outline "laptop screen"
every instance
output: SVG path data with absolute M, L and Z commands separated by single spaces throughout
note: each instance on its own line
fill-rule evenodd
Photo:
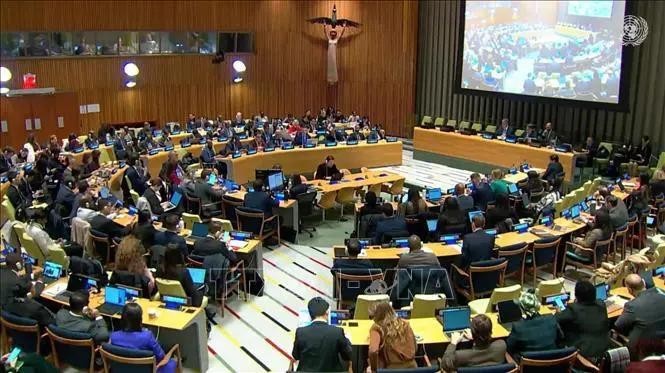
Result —
M 440 200 L 442 196 L 442 192 L 440 188 L 434 188 L 430 189 L 427 189 L 426 194 L 426 198 L 427 200 L 436 201 Z
M 565 293 L 560 293 L 562 294 L 558 294 L 550 296 L 545 298 L 545 304 L 551 305 L 555 306 L 561 310 L 565 309 L 565 306 L 569 299 L 570 298 L 569 294 Z
M 193 236 L 200 237 L 206 237 L 208 233 L 208 225 L 204 223 L 195 222 L 192 227 L 192 231 L 191 235 Z
M 573 205 L 570 209 L 571 214 L 571 218 L 573 218 L 574 219 L 579 217 L 580 215 L 580 206 L 578 205 Z
M 215 174 L 213 173 L 211 173 L 208 178 L 207 183 L 210 185 L 215 185 L 217 182 L 217 178 Z
M 392 246 L 395 247 L 400 248 L 404 248 L 408 247 L 408 238 L 394 238 L 392 242 Z
M 124 306 L 126 302 L 127 296 L 126 290 L 117 287 L 107 286 L 105 289 L 105 302 L 111 304 L 120 306 Z
M 508 187 L 509 193 L 514 194 L 518 192 L 518 189 L 516 184 L 508 184 Z
M 175 206 L 178 206 L 182 197 L 182 195 L 180 192 L 176 191 L 173 195 L 170 202 Z
M 446 308 L 440 311 L 441 319 L 442 317 L 443 327 L 444 331 L 455 331 L 465 329 L 470 327 L 470 307 L 455 307 L 453 308 Z
M 195 284 L 203 284 L 205 281 L 205 276 L 206 270 L 202 268 L 187 268 L 189 273 L 192 280 Z
M 283 173 L 281 172 L 276 172 L 278 173 L 269 174 L 268 177 L 268 183 L 270 190 L 274 190 L 281 189 L 283 186 Z
M 117 284 L 116 286 L 121 289 L 125 290 L 127 298 L 133 299 L 134 298 L 140 298 L 141 296 L 141 290 L 139 289 L 128 286 Z
M 43 274 L 46 277 L 56 279 L 60 278 L 62 273 L 63 268 L 62 265 L 53 262 L 47 261 L 46 261 L 44 265 Z
M 186 306 L 187 304 L 187 298 L 178 297 L 174 296 L 170 296 L 164 295 L 163 297 L 162 295 L 162 300 L 166 305 L 167 308 L 177 308 L 180 306 Z
M 450 188 L 447 190 L 447 194 L 449 195 L 453 195 L 457 194 L 455 192 L 455 188 Z
M 602 283 L 595 286 L 596 294 L 596 299 L 601 301 L 605 301 L 608 297 L 608 285 L 604 283 Z
M 646 226 L 649 228 L 654 228 L 656 224 L 656 216 L 654 215 L 647 215 L 646 220 Z
M 570 209 L 566 209 L 561 212 L 561 217 L 563 217 L 567 219 L 569 219 L 571 215 L 571 213 Z
M 427 222 L 428 230 L 429 232 L 433 232 L 436 231 L 438 220 L 436 219 L 428 219 Z
M 469 221 L 471 221 L 472 222 L 474 217 L 478 215 L 482 215 L 483 214 L 482 211 L 471 211 L 468 213 Z
M 342 321 L 350 319 L 351 314 L 348 311 L 332 310 L 329 313 L 329 325 L 337 326 L 341 325 Z
M 103 199 L 107 199 L 109 196 L 109 189 L 106 187 L 102 187 L 99 193 L 100 197 Z

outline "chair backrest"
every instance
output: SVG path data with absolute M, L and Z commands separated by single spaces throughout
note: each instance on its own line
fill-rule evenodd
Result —
M 519 271 L 523 271 L 528 244 L 524 242 L 516 244 L 505 247 L 498 251 L 498 258 L 506 258 L 507 262 L 506 275 L 514 273 Z
M 387 294 L 383 294 L 369 295 L 364 294 L 358 296 L 356 300 L 355 305 L 354 319 L 359 320 L 369 320 L 369 310 L 372 304 L 376 303 L 385 302 L 389 302 L 389 297 Z
M 436 310 L 441 309 L 446 307 L 446 294 L 416 294 L 413 299 L 413 304 L 411 312 L 410 318 L 430 318 L 435 316 Z
M 335 280 L 335 287 L 337 292 L 336 296 L 339 303 L 348 302 L 355 302 L 358 296 L 365 293 L 365 290 L 369 288 L 375 280 L 383 280 L 382 269 L 345 269 L 334 272 Z
M 38 245 L 31 236 L 30 237 L 27 233 L 23 233 L 21 242 L 23 247 L 30 256 L 36 259 L 38 263 L 43 265 L 46 259 L 44 256 L 42 251 Z
M 478 131 L 478 132 L 482 131 L 483 127 L 482 123 L 481 123 L 475 122 L 477 123 L 473 123 L 471 127 L 472 129 Z
M 186 213 L 182 213 L 182 217 L 184 225 L 184 228 L 187 229 L 191 230 L 193 227 L 194 223 L 202 223 L 202 220 L 200 216 L 195 214 Z
M 70 331 L 59 327 L 55 325 L 50 325 L 45 329 L 49 338 L 56 368 L 63 369 L 64 364 L 80 369 L 85 369 L 89 371 L 94 371 L 94 367 L 95 345 L 91 334 Z
M 40 349 L 41 335 L 38 324 L 36 320 L 16 315 L 3 310 L 0 313 L 0 323 L 2 326 L 3 331 L 12 341 L 12 346 L 20 347 L 25 352 L 30 352 L 39 353 Z
M 502 286 L 506 268 L 508 264 L 506 258 L 499 258 L 490 260 L 471 263 L 468 273 L 469 273 L 471 280 L 472 291 L 475 297 L 482 296 L 490 293 L 497 287 Z
M 233 226 L 231 221 L 227 219 L 213 218 L 215 217 L 211 218 L 211 222 L 219 223 L 221 226 L 223 231 L 231 231 L 233 230 Z
M 539 239 L 534 242 L 532 246 L 532 260 L 536 267 L 546 265 L 555 262 L 553 261 L 557 258 L 557 254 L 561 239 L 559 236 L 555 238 L 545 238 Z
M 185 193 L 185 197 L 187 204 L 187 210 L 190 214 L 199 215 L 201 214 L 201 206 L 202 208 L 201 200 L 200 198 L 193 196 L 188 193 Z
M 375 193 L 378 197 L 380 195 L 382 186 L 382 183 L 379 183 L 371 185 L 368 188 L 368 192 L 371 191 Z
M 429 124 L 432 123 L 432 117 L 430 116 L 423 116 L 421 123 L 421 125 Z
M 398 269 L 395 278 L 396 283 L 391 292 L 391 299 L 393 306 L 398 307 L 413 300 L 415 295 L 420 294 L 444 294 L 449 303 L 454 301 L 455 295 L 447 270 L 445 268 L 430 266 L 408 266 L 410 267 Z
M 110 237 L 106 234 L 102 232 L 92 229 L 90 229 L 89 234 L 94 250 L 98 256 L 102 257 L 102 261 L 106 263 L 111 262 L 115 259 L 111 257 L 110 242 Z M 104 257 L 104 252 L 106 254 Z
M 505 301 L 518 299 L 521 293 L 522 287 L 518 284 L 509 286 L 496 288 L 492 291 L 486 312 L 489 313 L 494 312 L 494 306 L 499 303 Z
M 160 278 L 154 278 L 160 295 L 173 296 L 183 298 L 187 298 L 187 294 L 179 281 Z
M 139 196 L 138 192 L 132 189 L 130 189 L 130 195 L 135 205 L 138 204 Z
M 570 372 L 572 365 L 576 359 L 578 353 L 576 347 L 569 347 L 567 348 L 544 351 L 523 352 L 520 364 L 520 370 L 522 373 L 537 372 Z
M 337 194 L 337 191 L 332 191 L 328 192 L 324 192 L 321 196 L 318 202 L 318 205 L 324 209 L 327 209 L 332 207 L 335 206 L 335 202 Z
M 312 216 L 314 211 L 313 206 L 314 201 L 318 192 L 315 191 L 299 194 L 295 198 L 298 204 L 298 214 L 300 218 Z
M 489 365 L 485 366 L 469 367 L 461 367 L 457 369 L 457 373 L 513 373 L 519 371 L 516 365 L 512 363 L 507 363 L 505 364 Z
M 132 348 L 127 348 L 113 345 L 109 343 L 104 343 L 101 347 L 100 351 L 104 365 L 104 371 L 109 372 L 138 373 L 154 373 L 156 364 L 156 360 L 152 351 L 140 350 Z
M 493 133 L 496 132 L 496 125 L 487 125 L 485 129 L 486 133 L 487 132 Z
M 355 188 L 353 187 L 347 187 L 340 189 L 337 193 L 336 201 L 339 203 L 346 203 L 351 202 L 354 200 Z
M 393 182 L 390 187 L 390 193 L 391 195 L 395 195 L 402 194 L 405 180 L 404 179 L 400 179 Z
M 602 255 L 608 254 L 610 246 L 612 243 L 614 239 L 613 238 L 613 233 L 608 239 L 604 240 L 600 240 L 596 241 L 595 245 L 595 249 L 597 261 L 601 261 Z
M 251 232 L 257 235 L 262 235 L 262 228 L 264 220 L 264 215 L 263 211 L 258 210 L 241 206 L 240 207 L 236 207 L 235 212 L 237 221 L 237 225 L 238 229 L 245 231 Z
M 538 284 L 537 291 L 538 295 L 541 299 L 541 300 L 552 295 L 560 294 L 565 291 L 564 284 L 564 278 L 557 278 L 555 279 L 542 281 Z
M 4 196 L 4 197 L 1 204 L 2 208 L 1 210 L 2 216 L 8 218 L 6 219 L 12 221 L 16 220 L 15 212 L 15 208 L 14 207 L 6 196 Z
M 436 117 L 434 121 L 434 125 L 438 127 L 439 126 L 443 126 L 445 122 L 444 118 L 440 117 Z
M 224 217 L 232 222 L 232 224 L 236 224 L 236 220 L 237 222 L 235 211 L 236 207 L 242 206 L 244 201 L 224 195 L 222 197 L 222 205 L 224 213 Z

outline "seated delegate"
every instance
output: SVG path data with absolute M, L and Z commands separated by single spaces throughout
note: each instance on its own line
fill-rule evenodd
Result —
M 451 336 L 451 340 L 445 351 L 443 358 L 438 364 L 446 371 L 453 371 L 458 368 L 500 364 L 505 363 L 506 342 L 501 339 L 492 340 L 492 322 L 490 318 L 483 314 L 479 314 L 472 318 L 470 326 L 470 334 L 467 332 L 456 332 Z M 457 349 L 457 345 L 465 339 L 473 342 L 473 347 L 465 349 Z
M 374 372 L 378 369 L 395 369 L 418 368 L 415 360 L 416 350 L 416 339 L 413 331 L 409 323 L 405 320 L 398 317 L 390 304 L 386 302 L 374 303 L 369 310 L 370 317 L 374 322 L 370 329 L 369 336 L 368 358 L 371 371 Z
M 558 323 L 553 315 L 541 315 L 540 312 L 541 301 L 533 290 L 523 291 L 520 296 L 518 302 L 520 308 L 524 316 L 523 319 L 513 324 L 512 329 L 506 341 L 507 347 L 507 351 L 518 361 L 524 352 L 553 350 L 557 348 L 560 337 Z
M 332 176 L 340 173 L 335 163 L 335 159 L 332 155 L 328 155 L 323 163 L 319 164 L 315 173 L 315 179 L 326 179 L 332 177 Z

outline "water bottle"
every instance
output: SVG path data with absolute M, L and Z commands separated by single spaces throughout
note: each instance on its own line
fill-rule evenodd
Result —
M 184 222 L 182 218 L 179 221 L 177 228 L 178 231 L 181 231 L 184 227 Z

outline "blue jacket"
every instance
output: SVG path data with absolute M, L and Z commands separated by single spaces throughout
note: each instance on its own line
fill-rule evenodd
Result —
M 476 186 L 471 194 L 473 198 L 476 208 L 485 211 L 487 207 L 487 203 L 495 200 L 495 196 L 491 189 L 490 185 L 484 182 L 481 182 Z
M 116 331 L 112 333 L 110 338 L 111 344 L 116 346 L 141 350 L 148 351 L 152 351 L 155 356 L 156 361 L 160 361 L 164 357 L 165 353 L 161 346 L 152 333 L 152 332 L 147 329 L 141 330 L 143 331 L 135 332 Z M 166 365 L 157 370 L 158 373 L 172 373 L 176 371 L 177 364 L 175 360 L 170 360 Z

